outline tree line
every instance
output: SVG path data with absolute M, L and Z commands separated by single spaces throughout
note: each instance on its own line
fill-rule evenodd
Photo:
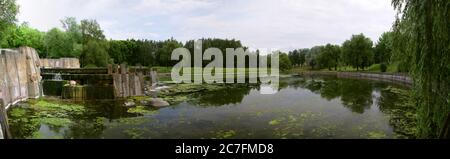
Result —
M 345 41 L 342 45 L 327 44 L 322 46 L 317 46 L 310 48 L 300 49 L 294 50 L 289 52 L 289 59 L 292 63 L 294 67 L 296 66 L 300 67 L 307 66 L 311 69 L 319 69 L 338 70 L 339 67 L 344 66 L 349 66 L 354 68 L 357 70 L 363 70 L 374 64 L 379 64 L 383 67 L 382 72 L 386 71 L 388 65 L 395 65 L 402 68 L 395 70 L 399 72 L 408 72 L 407 68 L 401 67 L 397 58 L 393 53 L 395 50 L 393 44 L 394 32 L 387 32 L 383 34 L 375 45 L 371 39 L 362 34 L 353 35 L 350 39 Z
M 20 25 L 16 25 L 13 20 L 7 28 L 1 31 L 3 36 L 0 40 L 0 46 L 3 48 L 16 48 L 22 46 L 27 46 L 35 48 L 41 58 L 53 58 L 72 57 L 79 58 L 83 67 L 104 67 L 110 64 L 126 64 L 136 66 L 158 66 L 171 67 L 178 62 L 170 60 L 173 50 L 183 47 L 194 53 L 194 40 L 190 40 L 184 43 L 176 40 L 172 38 L 164 41 L 127 39 L 129 40 L 107 40 L 100 26 L 96 20 L 82 20 L 79 22 L 74 18 L 70 17 L 60 21 L 63 29 L 54 28 L 46 32 L 42 32 L 36 29 L 31 28 L 28 24 L 24 23 Z M 208 48 L 219 48 L 223 53 L 225 58 L 226 48 L 245 48 L 239 40 L 231 39 L 217 39 L 205 38 L 201 39 L 203 43 L 203 52 Z

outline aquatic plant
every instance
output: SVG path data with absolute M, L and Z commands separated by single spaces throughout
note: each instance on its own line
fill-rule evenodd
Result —
M 153 111 L 148 109 L 147 107 L 143 106 L 136 106 L 136 107 L 128 109 L 128 111 L 126 112 L 134 114 L 147 115 L 153 115 L 153 114 L 157 113 L 157 111 Z

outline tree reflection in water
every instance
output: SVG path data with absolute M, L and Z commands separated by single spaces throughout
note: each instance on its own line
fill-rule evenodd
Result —
M 344 106 L 353 112 L 357 113 L 362 114 L 374 104 L 373 92 L 381 87 L 383 87 L 375 82 L 366 81 L 362 80 L 348 79 L 342 79 L 330 77 L 322 78 L 324 77 L 318 78 L 310 77 L 312 78 L 304 78 L 296 80 L 289 79 L 281 80 L 281 86 L 289 86 L 295 88 L 302 88 L 307 89 L 316 94 L 322 95 L 321 97 L 330 101 L 339 98 Z

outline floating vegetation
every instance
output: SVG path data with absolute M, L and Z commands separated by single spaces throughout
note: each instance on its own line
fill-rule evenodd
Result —
M 380 100 L 380 110 L 388 115 L 390 119 L 390 123 L 393 128 L 397 138 L 416 138 L 418 134 L 417 121 L 418 118 L 417 113 L 417 109 L 414 103 L 413 99 L 414 99 L 411 91 L 400 89 L 393 87 L 389 86 L 381 92 L 385 94 Z
M 221 130 L 215 133 L 215 137 L 212 139 L 228 139 L 232 138 L 237 134 L 236 131 L 232 130 L 227 131 Z
M 69 119 L 65 118 L 43 118 L 42 117 L 41 122 L 49 126 L 59 128 L 67 126 L 69 124 L 73 122 Z
M 321 138 L 332 138 L 336 136 L 336 133 L 338 129 L 338 126 L 335 124 L 330 123 L 326 123 L 319 126 L 319 127 L 312 130 L 312 132 L 313 136 Z
M 152 115 L 157 113 L 157 111 L 153 110 L 153 111 L 148 108 L 144 106 L 136 106 L 136 107 L 128 109 L 128 111 L 126 112 L 134 114 L 147 115 Z
M 274 135 L 281 139 L 296 138 L 301 138 L 306 134 L 305 130 L 304 130 L 308 123 L 312 123 L 318 119 L 322 116 L 320 113 L 315 113 L 311 112 L 307 111 L 309 112 L 305 112 L 298 114 L 294 114 L 290 113 L 284 117 L 277 119 L 271 120 L 269 123 L 270 126 L 274 127 Z M 318 131 L 320 130 L 315 130 Z
M 275 120 L 273 120 L 269 122 L 269 125 L 274 126 L 279 125 L 281 121 L 282 120 L 277 119 Z
M 383 139 L 387 138 L 387 135 L 383 132 L 369 132 L 367 135 L 368 138 L 371 139 Z
M 145 132 L 140 129 L 135 128 L 131 128 L 131 129 L 124 130 L 124 133 L 129 137 L 132 139 L 141 139 L 142 137 L 145 133 Z
M 63 103 L 57 101 L 46 99 L 40 99 L 38 100 L 30 100 L 22 105 L 25 105 L 21 107 L 14 107 L 10 109 L 9 114 L 9 122 L 11 126 L 13 133 L 15 134 L 15 138 L 40 138 L 41 135 L 38 132 L 42 123 L 54 129 L 66 127 L 73 122 L 72 119 L 79 116 L 83 115 L 87 110 L 82 105 Z
M 49 115 L 50 116 L 63 117 L 73 115 L 82 115 L 86 110 L 84 106 L 80 105 L 64 103 L 53 101 L 42 99 L 36 102 L 32 101 L 30 101 L 31 107 L 29 108 L 33 109 L 39 113 L 40 113 L 40 116 L 45 116 Z

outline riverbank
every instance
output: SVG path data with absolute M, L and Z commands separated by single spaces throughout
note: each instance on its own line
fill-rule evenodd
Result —
M 408 74 L 402 73 L 392 73 L 370 72 L 346 72 L 326 71 L 302 71 L 304 72 L 299 72 L 294 74 L 294 75 L 299 76 L 335 76 L 339 78 L 345 78 L 362 79 L 373 80 L 387 82 L 400 84 L 408 86 L 412 86 L 413 84 L 413 80 Z

